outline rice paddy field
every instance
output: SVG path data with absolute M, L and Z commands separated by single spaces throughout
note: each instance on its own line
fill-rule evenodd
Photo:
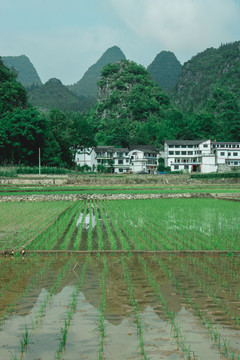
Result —
M 39 359 L 43 360 L 56 359 L 68 360 L 83 359 L 170 359 L 240 359 L 240 202 L 204 198 L 172 199 L 122 200 L 102 200 L 94 199 L 74 201 L 22 202 L 8 202 L 0 203 L 0 308 L 0 359 L 27 360 Z

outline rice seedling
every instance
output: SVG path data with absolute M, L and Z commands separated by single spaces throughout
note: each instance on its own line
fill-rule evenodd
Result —
M 96 204 L 96 201 L 93 201 L 94 211 L 95 218 L 96 220 L 96 224 L 98 240 L 98 246 L 99 250 L 103 251 L 103 241 L 102 232 L 100 224 L 98 212 Z
M 142 323 L 140 315 L 140 308 L 138 303 L 135 298 L 133 285 L 132 284 L 128 269 L 123 256 L 122 254 L 121 259 L 123 269 L 125 281 L 128 286 L 129 298 L 129 300 L 134 312 L 137 328 L 139 340 L 139 344 L 140 350 L 142 357 L 146 360 L 148 359 L 144 346 L 144 341 L 143 334 Z
M 182 288 L 175 276 L 171 273 L 171 279 L 173 280 L 180 295 L 184 296 L 187 302 L 191 307 L 196 315 L 201 321 L 201 322 L 207 329 L 213 338 L 220 352 L 222 351 L 222 346 L 224 346 L 224 351 L 226 356 L 228 356 L 231 351 L 231 355 L 234 351 L 231 345 L 230 344 L 230 340 L 226 340 L 219 332 L 218 329 L 213 326 L 212 321 L 207 319 L 207 318 L 202 312 L 197 304 L 192 300 L 190 295 L 187 289 Z M 160 265 L 163 270 L 168 276 L 171 272 L 171 270 L 159 259 L 157 259 L 158 264 Z
M 67 333 L 70 326 L 71 321 L 75 312 L 76 312 L 79 292 L 84 281 L 86 269 L 89 259 L 89 257 L 87 257 L 83 266 L 80 279 L 77 284 L 76 287 L 74 287 L 72 295 L 72 300 L 70 304 L 64 320 L 64 324 L 62 328 L 61 326 L 60 333 L 58 336 L 59 343 L 58 348 L 56 351 L 55 356 L 56 359 L 60 359 L 63 351 L 65 347 L 67 340 Z
M 195 358 L 195 353 L 190 349 L 190 345 L 187 346 L 179 325 L 176 320 L 176 314 L 168 308 L 167 302 L 166 300 L 161 293 L 161 292 L 155 281 L 152 276 L 151 272 L 148 267 L 146 262 L 139 254 L 138 258 L 140 263 L 143 267 L 145 273 L 150 283 L 153 287 L 155 291 L 159 298 L 162 307 L 165 312 L 166 316 L 166 319 L 168 319 L 172 325 L 175 337 L 178 344 L 187 357 L 187 359 L 190 359 Z
M 83 211 L 78 220 L 79 223 L 79 221 L 80 220 L 80 223 L 77 224 L 78 228 L 77 235 L 76 233 L 75 240 L 73 246 L 73 250 L 80 250 L 81 241 L 81 237 L 83 229 L 84 223 L 88 208 L 88 204 L 89 203 L 85 202 L 85 206 Z M 81 218 L 81 221 L 80 219 Z
M 106 259 L 106 255 L 104 255 L 103 261 L 104 265 L 104 269 L 101 278 L 101 286 L 102 298 L 101 307 L 99 310 L 99 315 L 98 330 L 100 334 L 100 341 L 98 355 L 98 359 L 103 359 L 104 357 L 104 342 L 106 335 L 106 331 L 104 319 L 104 315 L 106 306 L 106 298 L 105 283 L 106 275 L 108 271 L 108 269 Z
M 111 250 L 116 250 L 117 248 L 115 237 L 113 234 L 111 227 L 107 218 L 104 210 L 101 203 L 99 201 L 98 203 L 99 209 L 106 229 L 111 246 Z

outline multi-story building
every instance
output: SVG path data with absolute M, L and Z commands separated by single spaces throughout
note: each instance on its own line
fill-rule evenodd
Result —
M 135 172 L 133 173 L 142 172 L 152 173 L 156 172 L 157 166 L 157 161 L 159 154 L 154 146 L 148 145 L 150 146 L 132 146 L 130 150 L 127 148 L 115 148 L 112 146 L 98 146 L 94 148 L 83 148 L 78 150 L 75 157 L 75 161 L 77 165 L 81 166 L 88 165 L 93 170 L 97 169 L 98 165 L 102 165 L 107 168 L 112 168 L 113 173 L 124 173 Z
M 171 168 L 171 171 L 182 171 L 180 170 L 191 172 L 213 172 L 217 171 L 217 168 L 215 160 L 215 156 L 212 152 L 211 147 L 211 140 L 166 140 L 164 146 L 164 154 L 165 166 Z
M 97 169 L 98 165 L 102 165 L 107 168 L 111 168 L 111 171 L 115 173 L 157 173 L 158 160 L 161 156 L 164 160 L 165 167 L 170 167 L 171 171 L 201 172 L 206 173 L 220 171 L 229 171 L 230 168 L 240 167 L 240 143 L 236 142 L 215 142 L 211 143 L 211 140 L 167 140 L 164 144 L 164 150 L 161 154 L 154 145 L 143 145 L 131 146 L 130 149 L 126 148 L 116 148 L 112 146 L 98 146 L 94 148 L 82 148 L 77 151 L 75 158 L 75 162 L 80 166 L 87 165 L 94 171 Z
M 213 142 L 212 145 L 213 152 L 215 155 L 216 159 L 216 163 L 218 166 L 218 171 L 228 171 L 230 166 L 231 167 L 240 167 L 240 143 L 236 142 Z
M 140 145 L 138 146 L 130 146 L 130 152 L 129 152 L 132 169 L 132 172 L 137 173 L 141 172 L 152 173 L 156 172 L 158 163 L 159 153 L 154 145 Z
M 79 166 L 83 166 L 87 165 L 88 167 L 92 169 L 96 168 L 97 165 L 96 154 L 94 150 L 94 148 L 86 148 L 82 147 L 78 149 L 75 155 L 75 163 Z
M 114 163 L 113 165 L 114 169 L 114 173 L 128 173 L 132 171 L 131 165 L 130 162 L 130 157 L 128 148 L 116 148 L 113 155 Z

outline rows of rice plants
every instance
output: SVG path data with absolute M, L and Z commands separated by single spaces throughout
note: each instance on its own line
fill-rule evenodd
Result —
M 111 218 L 111 223 L 117 225 L 117 234 L 127 234 L 128 239 L 128 243 L 134 242 L 134 249 L 150 250 L 240 250 L 239 237 L 240 226 L 238 221 L 239 211 L 239 203 L 216 201 L 209 199 L 169 199 L 167 200 L 143 200 L 115 201 L 113 205 L 109 205 L 110 201 L 101 203 L 101 213 L 110 237 L 111 245 L 111 249 L 116 249 L 116 242 L 112 238 L 110 226 L 107 222 L 106 212 Z M 125 243 L 121 241 L 121 248 L 124 249 Z
M 112 358 L 113 351 L 122 339 L 112 333 L 118 334 L 118 325 L 121 336 L 125 334 L 126 347 L 121 345 L 115 354 L 114 359 L 127 358 L 125 349 L 130 349 L 129 357 L 154 360 L 172 354 L 173 358 L 196 359 L 205 358 L 238 360 L 240 354 L 239 335 L 240 328 L 231 314 L 235 306 L 232 302 L 234 295 L 225 284 L 232 276 L 232 286 L 238 288 L 238 281 L 233 272 L 240 266 L 240 257 L 222 256 L 217 264 L 216 258 L 205 256 L 193 258 L 173 255 L 167 256 L 132 255 L 132 254 L 118 256 L 105 254 L 101 257 L 97 256 L 49 256 L 43 259 L 38 255 L 28 259 L 14 258 L 3 258 L 0 264 L 0 273 L 5 277 L 4 263 L 9 267 L 10 262 L 21 264 L 32 271 L 26 274 L 21 272 L 19 283 L 27 279 L 15 302 L 21 302 L 23 307 L 18 318 L 18 324 L 11 345 L 11 359 L 30 359 L 33 353 L 36 358 L 45 358 L 41 353 L 41 345 L 44 349 L 49 345 L 49 352 L 46 358 L 64 359 L 68 360 L 80 353 L 79 358 L 88 357 L 98 359 Z M 0 332 L 0 344 L 10 341 L 4 336 L 4 332 L 12 331 L 11 323 L 16 320 L 13 312 L 5 316 L 3 311 Z M 215 302 L 210 290 L 214 291 L 215 274 L 219 271 L 223 279 L 216 283 L 221 301 L 229 304 L 229 312 L 222 312 L 222 303 Z M 89 333 L 86 337 L 87 341 L 83 351 L 81 339 L 83 332 Z M 6 358 L 6 349 L 0 345 L 0 358 Z M 35 286 L 37 286 L 38 302 L 32 301 Z M 81 329 L 81 320 L 88 318 L 86 329 Z M 32 306 L 26 313 L 24 305 L 29 299 Z M 89 356 L 88 347 L 94 347 L 95 354 Z M 3 296 L 8 297 L 13 289 L 7 288 Z M 49 342 L 42 335 L 46 332 L 49 337 Z M 21 269 L 16 269 L 13 280 Z M 121 346 L 125 352 L 124 358 L 121 354 Z M 209 358 L 203 355 L 209 350 Z M 240 316 L 237 306 L 235 315 Z M 41 291 L 46 286 L 49 291 Z M 12 310 L 16 311 L 16 303 Z M 204 345 L 198 343 L 204 340 Z M 61 306 L 58 311 L 56 305 Z M 184 325 L 186 320 L 188 327 Z
M 36 234 L 54 219 L 59 214 L 67 208 L 72 203 L 68 202 L 41 202 L 33 203 L 24 202 L 22 203 L 4 203 L 0 204 L 0 249 L 15 249 L 23 245 L 32 237 Z
M 135 297 L 134 291 L 134 287 L 132 283 L 126 263 L 123 256 L 121 258 L 123 270 L 124 277 L 127 285 L 128 286 L 129 298 L 130 305 L 132 306 L 134 312 L 135 320 L 137 327 L 137 332 L 139 340 L 139 342 L 140 352 L 144 360 L 147 360 L 148 358 L 144 348 L 144 343 L 143 328 L 140 313 L 140 308 L 138 303 Z
M 95 200 L 75 202 L 47 228 L 36 236 L 31 243 L 27 245 L 26 250 L 83 250 L 87 251 L 108 250 L 114 251 L 119 250 L 130 251 L 134 250 L 145 251 L 160 251 L 189 250 L 193 251 L 204 250 L 240 251 L 239 236 L 239 206 L 237 202 L 226 202 L 209 199 L 153 199 L 151 200 L 127 200 L 105 201 Z
M 213 345 L 219 350 L 219 352 L 225 356 L 231 356 L 232 360 L 239 359 L 239 355 L 235 354 L 238 349 L 235 349 L 231 344 L 231 340 L 221 333 L 223 329 L 219 329 L 216 322 L 212 316 L 209 316 L 209 311 L 206 311 L 206 309 L 201 309 L 198 303 L 197 298 L 191 296 L 191 291 L 189 285 L 189 273 L 185 274 L 186 278 L 186 284 L 183 283 L 182 276 L 183 275 L 179 276 L 180 280 L 174 275 L 174 271 L 171 270 L 168 265 L 166 265 L 164 261 L 156 258 L 156 260 L 160 267 L 174 284 L 176 288 L 179 295 L 184 296 L 186 302 L 191 308 L 194 313 L 200 320 L 210 334 L 213 341 Z M 205 294 L 203 299 L 208 299 L 209 294 Z M 232 320 L 230 313 L 228 313 L 230 319 Z M 220 304 L 214 304 L 218 306 Z
M 53 296 L 58 289 L 62 282 L 67 271 L 73 263 L 73 257 L 70 257 L 65 263 L 62 268 L 60 268 L 58 272 L 57 277 L 53 283 L 49 291 L 45 297 L 42 301 L 40 306 L 38 310 L 33 316 L 28 324 L 25 323 L 23 332 L 20 336 L 20 347 L 21 359 L 23 358 L 23 354 L 28 351 L 28 347 L 29 343 L 32 339 L 34 335 L 34 330 L 40 326 L 46 313 L 46 310 L 50 303 Z
M 86 267 L 88 262 L 88 258 L 87 257 L 83 266 L 81 275 L 80 279 L 75 287 L 74 287 L 72 295 L 72 300 L 68 307 L 68 310 L 65 317 L 64 322 L 64 326 L 61 328 L 60 333 L 58 337 L 59 341 L 59 345 L 57 350 L 56 353 L 56 359 L 60 359 L 63 351 L 65 347 L 67 340 L 67 333 L 71 323 L 71 321 L 75 312 L 76 312 L 78 299 L 78 295 L 80 291 L 82 284 L 83 284 L 86 270 Z
M 150 283 L 154 289 L 158 297 L 162 308 L 165 313 L 166 320 L 170 322 L 172 326 L 175 338 L 179 347 L 180 347 L 183 352 L 188 360 L 195 359 L 195 354 L 191 349 L 190 345 L 186 343 L 186 342 L 183 335 L 182 336 L 181 328 L 179 324 L 176 319 L 176 313 L 175 313 L 171 310 L 170 309 L 166 300 L 162 294 L 160 289 L 156 282 L 152 276 L 151 271 L 148 267 L 147 263 L 143 258 L 139 256 L 139 261 L 140 263 L 143 267 L 145 273 Z
M 100 360 L 104 358 L 104 343 L 106 335 L 106 328 L 104 316 L 106 307 L 106 292 L 105 287 L 106 275 L 108 271 L 107 263 L 106 259 L 106 255 L 104 255 L 103 260 L 103 272 L 101 278 L 101 289 L 102 295 L 101 306 L 99 310 L 99 315 L 98 328 L 100 335 L 100 342 L 98 354 L 98 360 Z
M 81 211 L 82 204 L 80 202 L 80 211 L 79 210 L 79 202 L 76 202 L 65 212 L 48 228 L 44 231 L 39 234 L 26 248 L 30 250 L 40 250 L 38 249 L 49 250 L 54 249 L 55 247 L 59 248 L 58 246 L 59 242 L 61 247 L 61 240 L 64 241 L 64 238 L 68 238 L 67 232 L 72 232 L 71 225 L 75 216 Z

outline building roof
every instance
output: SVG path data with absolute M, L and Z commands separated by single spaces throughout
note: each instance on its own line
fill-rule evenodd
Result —
M 198 145 L 204 142 L 209 141 L 207 140 L 167 140 L 164 142 L 168 145 Z
M 99 151 L 103 152 L 108 151 L 114 152 L 115 150 L 114 146 L 97 146 L 94 148 L 95 152 L 101 152 Z
M 149 151 L 152 152 L 157 152 L 157 149 L 155 145 L 132 145 L 130 146 L 129 147 L 130 151 L 133 150 L 139 150 L 145 152 Z
M 125 152 L 129 152 L 129 149 L 127 148 L 115 148 L 115 150 L 114 148 L 115 152 L 120 152 L 118 153 L 123 152 L 124 153 Z
M 240 142 L 234 142 L 227 141 L 223 142 L 213 142 L 213 145 L 217 144 L 218 145 L 223 145 L 227 144 L 234 145 L 239 145 L 240 143 Z

